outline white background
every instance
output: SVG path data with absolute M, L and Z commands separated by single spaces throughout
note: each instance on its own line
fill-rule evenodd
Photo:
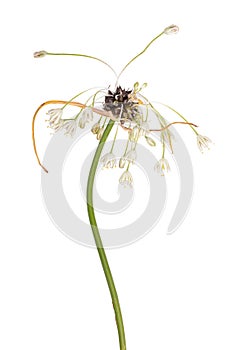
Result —
M 118 341 L 111 301 L 96 251 L 77 245 L 62 235 L 54 226 L 45 212 L 40 191 L 40 170 L 34 158 L 31 141 L 31 118 L 37 106 L 45 100 L 53 98 L 69 98 L 79 91 L 95 85 L 107 85 L 112 78 L 111 73 L 98 63 L 82 59 L 50 57 L 35 61 L 31 55 L 37 50 L 83 52 L 103 58 L 119 69 L 165 27 L 173 23 L 179 25 L 181 31 L 177 36 L 163 37 L 127 71 L 122 80 L 124 86 L 131 86 L 136 80 L 149 83 L 146 93 L 150 100 L 160 100 L 170 104 L 201 126 L 201 133 L 209 136 L 216 143 L 207 154 L 201 155 L 197 150 L 193 136 L 188 129 L 178 128 L 190 151 L 195 173 L 195 192 L 189 214 L 179 230 L 170 237 L 165 234 L 171 215 L 168 209 L 159 225 L 146 237 L 134 245 L 107 252 L 118 290 L 125 323 L 128 350 L 161 349 L 222 349 L 231 350 L 235 348 L 234 328 L 235 324 L 234 277 L 235 262 L 234 197 L 234 60 L 234 14 L 231 1 L 146 1 L 140 3 L 132 1 L 30 1 L 2 2 L 0 11 L 1 49 L 0 79 L 1 89 L 1 178 L 0 295 L 0 348 L 4 350 L 79 349 L 86 350 L 97 349 L 118 350 Z M 49 139 L 49 134 L 42 117 L 37 126 L 40 152 L 42 153 Z

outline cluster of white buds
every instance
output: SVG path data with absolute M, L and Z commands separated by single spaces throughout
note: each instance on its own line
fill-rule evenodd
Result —
M 70 119 L 62 119 L 63 113 L 63 108 L 58 108 L 52 109 L 47 112 L 49 119 L 45 121 L 49 122 L 48 123 L 48 127 L 52 129 L 55 133 L 59 131 L 64 131 L 65 136 L 66 135 L 70 135 L 72 137 L 74 136 L 76 132 L 78 127 L 82 129 L 84 129 L 86 125 L 86 124 L 90 123 L 93 119 L 93 112 L 91 108 L 87 107 L 86 107 L 78 114 L 74 117 Z M 98 130 L 97 128 L 97 134 L 100 129 Z M 80 117 L 79 119 L 77 118 Z
M 52 129 L 55 133 L 60 131 L 64 131 L 64 134 L 73 137 L 75 134 L 77 130 L 78 125 L 76 119 L 62 119 L 63 111 L 63 109 L 59 108 L 55 109 L 52 109 L 47 112 L 47 115 L 49 115 L 49 120 L 47 120 L 48 124 L 48 127 Z
M 121 169 L 126 169 L 119 179 L 119 183 L 125 186 L 132 186 L 133 178 L 129 170 L 130 165 L 135 164 L 137 157 L 137 153 L 136 148 L 139 140 L 143 137 L 150 147 L 156 146 L 156 141 L 149 135 L 155 130 L 151 130 L 148 121 L 148 112 L 143 114 L 143 109 L 138 106 L 145 106 L 150 108 L 145 98 L 139 93 L 147 84 L 140 85 L 136 82 L 132 90 L 126 90 L 119 87 L 113 94 L 109 89 L 107 97 L 110 100 L 109 109 L 115 112 L 120 106 L 119 99 L 125 98 L 118 120 L 122 128 L 128 131 L 127 145 L 124 153 L 119 160 L 117 156 L 113 153 L 113 149 L 116 139 L 116 135 L 111 150 L 100 158 L 103 169 L 112 169 L 118 166 Z M 63 108 L 50 109 L 47 114 L 49 115 L 48 126 L 56 132 L 63 130 L 65 135 L 74 136 L 78 127 L 84 129 L 93 119 L 93 107 L 87 107 L 83 109 L 72 119 L 62 119 L 63 113 Z M 168 161 L 165 157 L 165 148 L 167 143 L 173 152 L 172 141 L 173 136 L 168 128 L 168 123 L 154 107 L 150 104 L 152 109 L 159 121 L 161 128 L 157 130 L 161 132 L 160 141 L 163 147 L 162 158 L 155 163 L 154 170 L 163 177 L 171 169 Z M 101 115 L 99 120 L 91 128 L 91 132 L 96 135 L 97 141 L 101 139 L 104 131 L 106 122 L 101 122 L 103 116 Z M 197 144 L 201 152 L 205 149 L 209 149 L 209 144 L 211 141 L 208 137 L 198 134 L 194 128 L 197 138 Z M 165 29 L 166 34 L 176 31 L 176 28 L 171 26 Z M 123 114 L 126 110 L 125 118 L 128 117 L 127 119 L 123 119 Z M 129 106 L 131 106 L 129 111 Z
M 121 169 L 125 167 L 127 163 L 127 161 L 124 156 L 120 158 L 119 163 L 119 168 L 121 168 Z

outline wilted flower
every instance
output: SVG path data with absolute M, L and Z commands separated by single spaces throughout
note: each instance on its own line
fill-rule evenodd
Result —
M 56 125 L 60 123 L 63 112 L 64 111 L 60 108 L 56 108 L 58 109 L 52 109 L 47 112 L 47 115 L 49 115 L 49 120 L 46 120 L 49 122 L 49 126 L 54 128 L 55 126 Z
M 121 176 L 119 180 L 119 183 L 125 187 L 127 186 L 132 187 L 133 179 L 132 175 L 131 174 L 127 169 Z
M 164 29 L 164 33 L 168 35 L 174 34 L 178 33 L 179 29 L 180 28 L 176 25 L 171 25 L 169 26 Z
M 197 143 L 198 147 L 203 154 L 203 150 L 205 149 L 209 149 L 209 143 L 213 142 L 206 136 L 203 136 L 199 134 L 197 136 Z
M 164 172 L 168 172 L 170 169 L 169 163 L 168 163 L 167 159 L 165 159 L 164 157 L 162 158 L 156 163 L 154 168 L 159 174 L 163 176 L 164 174 Z
M 103 162 L 103 168 L 114 168 L 116 165 L 116 158 L 114 154 L 109 152 L 110 153 L 107 153 L 102 157 L 100 161 L 101 161 L 102 164 Z

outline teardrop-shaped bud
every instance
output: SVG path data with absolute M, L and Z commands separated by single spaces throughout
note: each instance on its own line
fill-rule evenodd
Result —
M 139 90 L 145 89 L 147 87 L 147 83 L 145 82 L 141 87 L 141 89 Z
M 126 164 L 126 158 L 125 160 L 122 156 L 122 158 L 120 158 L 119 163 L 119 168 L 124 168 Z
M 134 87 L 134 93 L 136 93 L 139 89 L 139 82 L 135 82 Z
M 97 140 L 100 140 L 102 136 L 104 131 L 104 127 L 101 127 L 98 132 L 97 135 L 96 139 L 97 137 Z
M 171 25 L 169 26 L 164 29 L 164 33 L 168 35 L 175 34 L 177 34 L 179 30 L 179 27 L 176 25 Z
M 34 52 L 33 56 L 35 57 L 33 58 L 41 58 L 46 56 L 47 54 L 47 52 L 45 51 L 37 51 L 39 52 Z
M 145 138 L 148 144 L 153 147 L 156 146 L 156 142 L 150 137 L 145 136 Z
M 129 140 L 132 142 L 136 142 L 138 141 L 139 133 L 139 129 L 136 125 L 130 132 L 129 136 Z
M 100 129 L 100 125 L 98 122 L 96 123 L 92 126 L 91 131 L 93 134 L 97 134 Z
M 78 124 L 79 128 L 84 129 L 86 124 L 85 120 L 83 119 L 85 118 L 80 118 L 78 122 Z

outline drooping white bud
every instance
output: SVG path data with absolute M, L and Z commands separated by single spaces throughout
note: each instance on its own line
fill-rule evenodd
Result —
M 119 168 L 124 168 L 126 164 L 126 162 L 127 162 L 125 158 L 121 157 L 123 158 L 120 158 L 119 163 Z
M 34 52 L 33 56 L 35 57 L 33 58 L 41 58 L 46 56 L 47 54 L 47 52 L 45 51 L 37 51 L 39 52 Z
M 135 126 L 130 132 L 129 136 L 129 140 L 132 142 L 136 142 L 135 143 L 138 141 L 139 135 L 139 131 L 140 133 L 139 127 Z
M 171 25 L 169 26 L 164 29 L 164 33 L 168 35 L 177 34 L 179 30 L 179 27 L 176 25 Z
M 96 123 L 92 126 L 91 130 L 93 134 L 97 134 L 100 128 L 100 123 L 96 122 L 98 123 Z

